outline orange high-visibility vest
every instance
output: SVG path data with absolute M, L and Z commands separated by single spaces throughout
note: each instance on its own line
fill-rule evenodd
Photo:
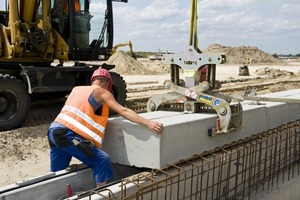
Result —
M 109 109 L 106 103 L 102 105 L 102 111 L 101 116 L 94 113 L 94 109 L 90 104 L 88 100 L 89 97 L 96 88 L 99 88 L 99 86 L 78 86 L 73 89 L 60 113 L 54 121 L 63 125 L 84 138 L 92 141 L 95 145 L 101 149 L 103 144 L 105 129 L 107 124 L 109 113 Z

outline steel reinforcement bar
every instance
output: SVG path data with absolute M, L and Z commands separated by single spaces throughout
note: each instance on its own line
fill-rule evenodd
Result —
M 205 199 L 254 199 L 258 191 L 270 191 L 300 174 L 300 120 L 298 120 L 258 134 L 253 135 L 244 139 L 214 149 L 181 161 L 175 164 L 171 164 L 162 169 L 155 169 L 150 173 L 143 173 L 130 178 L 123 179 L 121 183 L 121 195 L 118 199 L 159 199 Z

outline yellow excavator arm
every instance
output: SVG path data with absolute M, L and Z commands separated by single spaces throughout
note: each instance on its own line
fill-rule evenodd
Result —
M 132 44 L 132 42 L 130 41 L 128 42 L 118 44 L 113 47 L 111 53 L 112 51 L 112 56 L 115 52 L 116 54 L 117 49 L 121 47 L 128 46 L 129 46 L 131 58 L 132 56 L 135 60 L 137 58 L 133 51 Z
M 17 59 L 22 57 L 23 60 L 27 59 L 31 62 L 32 60 L 43 59 L 51 61 L 54 50 L 53 48 L 54 40 L 51 29 L 51 23 L 49 20 L 49 13 L 51 1 L 49 0 L 45 0 L 41 1 L 37 0 L 25 0 L 21 1 L 9 0 L 9 18 L 7 27 L 1 26 L 3 46 L 2 48 L 3 52 L 0 56 L 3 59 Z M 39 16 L 38 9 L 40 3 L 42 4 L 41 16 Z M 32 57 L 29 60 L 28 57 Z

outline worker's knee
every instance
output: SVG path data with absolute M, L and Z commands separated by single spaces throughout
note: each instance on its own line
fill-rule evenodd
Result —
M 105 152 L 101 150 L 99 150 L 99 152 L 97 154 L 97 158 L 100 163 L 102 163 L 102 165 L 107 165 L 111 166 L 111 160 L 108 154 Z
M 112 169 L 111 159 L 110 158 L 108 154 L 101 150 L 99 150 L 96 155 L 95 160 L 96 158 L 96 162 L 93 162 L 97 165 L 94 167 L 98 169 L 96 170 L 103 171 L 101 170 L 107 171 L 111 171 Z

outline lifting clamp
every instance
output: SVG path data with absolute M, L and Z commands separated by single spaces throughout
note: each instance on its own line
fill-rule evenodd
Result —
M 202 83 L 194 87 L 187 88 L 175 85 L 169 80 L 164 82 L 164 87 L 173 91 L 163 94 L 155 95 L 150 98 L 147 104 L 147 111 L 152 112 L 158 110 L 164 110 L 183 111 L 186 113 L 210 113 L 215 112 L 219 115 L 216 121 L 216 126 L 208 130 L 208 136 L 214 136 L 219 134 L 228 133 L 239 129 L 241 125 L 242 121 L 242 116 L 243 110 L 240 102 L 236 101 L 234 102 L 228 97 L 219 93 L 215 93 L 212 91 L 204 91 L 203 89 L 207 88 L 208 82 Z
M 206 54 L 200 53 L 191 46 L 187 51 L 180 54 L 167 54 L 163 56 L 163 62 L 170 64 L 171 70 L 171 80 L 164 81 L 164 87 L 172 91 L 165 93 L 152 96 L 147 103 L 147 112 L 151 112 L 159 110 L 170 111 L 183 111 L 186 113 L 217 113 L 218 117 L 216 121 L 216 126 L 208 130 L 208 136 L 214 136 L 219 134 L 228 133 L 237 130 L 240 128 L 242 121 L 242 116 L 243 110 L 240 101 L 236 101 L 236 99 L 225 95 L 218 92 L 218 90 L 221 86 L 221 83 L 216 80 L 216 64 L 221 64 L 225 62 L 226 57 L 221 54 Z M 180 69 L 184 74 L 185 80 L 180 79 Z M 203 71 L 205 71 L 205 80 L 201 80 L 200 75 L 201 77 Z
M 208 130 L 208 135 L 212 136 L 233 131 L 239 129 L 241 125 L 243 112 L 241 104 L 238 102 L 234 102 L 232 98 L 219 93 L 215 90 L 220 88 L 221 84 L 216 79 L 216 65 L 219 64 L 225 63 L 226 59 L 226 55 L 214 53 L 204 54 L 201 51 L 198 47 L 197 26 L 197 0 L 191 0 L 190 34 L 189 37 L 189 48 L 184 52 L 177 54 L 164 54 L 162 60 L 166 64 L 170 64 L 171 76 L 171 80 L 164 83 L 164 87 L 171 90 L 170 92 L 163 94 L 155 95 L 150 98 L 147 103 L 147 111 L 150 112 L 161 110 L 183 111 L 187 113 L 211 112 L 215 112 L 219 115 L 216 121 L 216 126 Z M 183 70 L 185 80 L 180 79 L 180 74 Z

